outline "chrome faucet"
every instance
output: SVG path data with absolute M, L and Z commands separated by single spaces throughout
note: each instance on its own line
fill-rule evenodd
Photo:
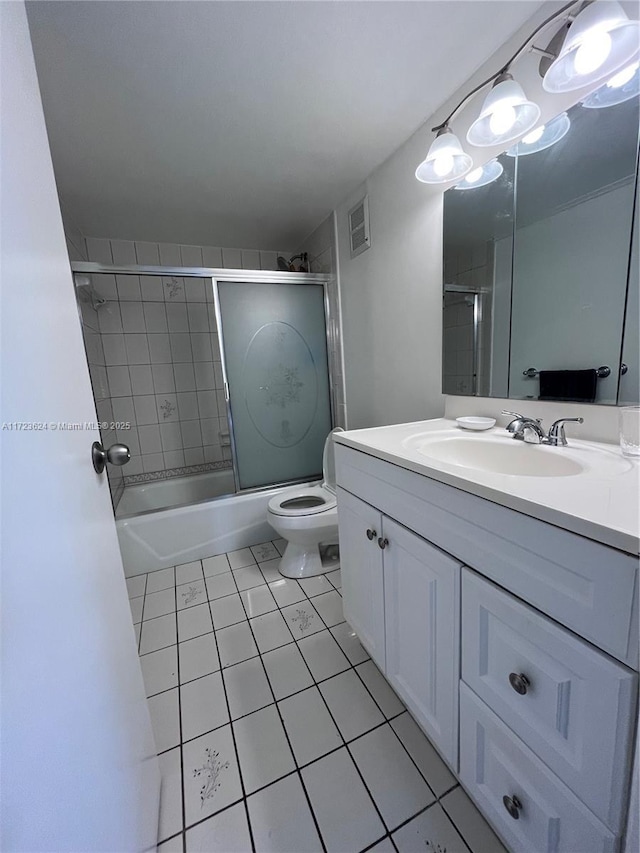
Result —
M 552 446 L 568 446 L 563 423 L 570 422 L 583 423 L 583 418 L 565 418 L 557 420 L 551 426 L 546 436 L 541 424 L 541 419 L 530 418 L 515 412 L 503 410 L 501 414 L 511 416 L 515 418 L 506 426 L 506 430 L 511 433 L 514 439 L 534 444 L 546 444 Z

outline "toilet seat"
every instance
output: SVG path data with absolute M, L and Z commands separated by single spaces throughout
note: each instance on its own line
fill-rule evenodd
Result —
M 315 515 L 331 510 L 337 505 L 336 496 L 323 485 L 290 489 L 269 501 L 268 508 L 273 514 L 285 517 L 299 517 Z
M 323 457 L 323 480 L 321 485 L 287 489 L 284 493 L 272 499 L 268 505 L 269 512 L 282 517 L 301 517 L 317 515 L 334 509 L 337 504 L 336 495 L 334 450 L 332 436 L 333 432 L 344 431 L 338 427 L 333 430 L 327 437 L 324 448 Z

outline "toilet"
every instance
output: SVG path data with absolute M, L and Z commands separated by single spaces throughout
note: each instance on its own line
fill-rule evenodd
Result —
M 269 501 L 267 519 L 272 528 L 288 543 L 280 564 L 280 573 L 286 577 L 298 579 L 315 576 L 339 568 L 339 556 L 336 547 L 338 543 L 338 521 L 336 496 L 333 433 L 344 431 L 339 426 L 330 432 L 326 440 L 323 455 L 323 481 L 321 485 L 289 488 Z

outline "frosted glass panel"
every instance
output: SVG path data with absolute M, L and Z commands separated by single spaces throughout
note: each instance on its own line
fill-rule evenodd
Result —
M 240 488 L 250 488 L 295 480 L 320 478 L 322 471 L 322 455 L 325 440 L 331 429 L 330 397 L 328 377 L 323 287 L 319 285 L 302 285 L 232 282 L 218 282 L 218 288 L 225 358 Z

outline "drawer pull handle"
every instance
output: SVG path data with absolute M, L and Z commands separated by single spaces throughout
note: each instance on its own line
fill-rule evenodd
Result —
M 510 816 L 515 820 L 518 820 L 520 816 L 520 809 L 522 809 L 522 804 L 516 795 L 510 796 L 505 795 L 503 798 L 503 803 Z
M 513 689 L 520 695 L 525 695 L 530 685 L 528 678 L 523 674 L 518 674 L 513 672 L 509 674 L 509 682 Z
M 368 530 L 367 528 L 366 535 L 370 542 L 371 541 L 377 536 L 377 533 L 375 529 L 373 529 L 369 528 Z
M 378 540 L 378 546 L 383 550 L 389 545 L 389 541 L 385 538 L 379 537 Z

